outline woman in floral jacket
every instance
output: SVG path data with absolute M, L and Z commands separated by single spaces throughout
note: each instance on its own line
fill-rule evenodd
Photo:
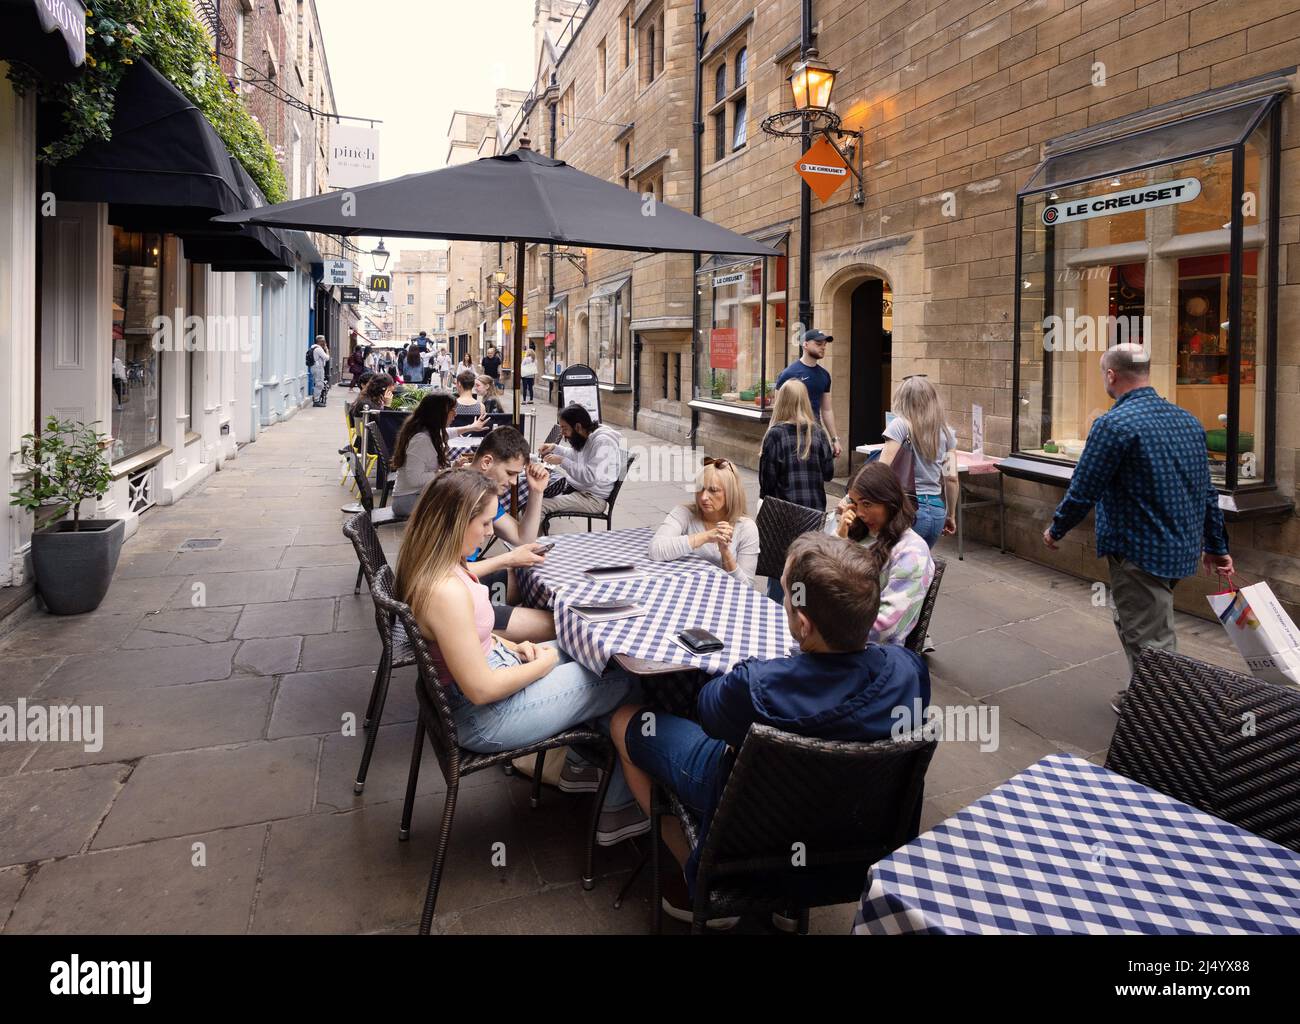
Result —
M 917 621 L 935 568 L 927 542 L 912 529 L 915 513 L 890 466 L 872 460 L 858 472 L 830 519 L 828 527 L 841 537 L 867 546 L 880 579 L 880 604 L 877 618 L 870 632 L 869 641 L 884 644 L 903 644 Z

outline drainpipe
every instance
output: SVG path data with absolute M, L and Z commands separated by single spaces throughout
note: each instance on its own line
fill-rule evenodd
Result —
M 553 160 L 556 156 L 557 136 L 557 105 L 554 101 L 549 106 L 549 155 Z M 552 255 L 549 260 L 548 283 L 548 306 L 554 302 L 555 292 L 554 272 L 555 264 L 554 257 L 555 247 L 552 243 L 547 249 Z M 558 397 L 558 381 L 552 381 L 549 386 L 554 389 Z M 556 86 L 556 76 L 553 70 L 551 77 L 551 83 L 552 87 Z M 558 353 L 558 336 L 555 340 L 555 348 Z M 543 345 L 543 367 L 545 354 L 545 339 Z M 548 389 L 548 401 L 551 393 Z M 545 323 L 545 314 L 542 321 Z
M 696 217 L 701 216 L 702 144 L 704 125 L 702 118 L 702 61 L 705 37 L 703 0 L 695 0 L 694 12 L 695 34 L 695 56 L 693 110 L 693 188 L 692 211 Z M 697 280 L 700 267 L 700 253 L 692 253 L 693 270 L 690 283 L 692 299 L 691 340 L 691 369 L 693 382 L 698 380 L 698 327 L 700 304 Z M 692 448 L 697 447 L 699 423 L 699 410 L 691 407 L 690 443 Z
M 811 296 L 811 191 L 809 185 L 801 180 L 800 190 L 799 251 L 799 319 L 806 330 L 813 326 L 813 306 Z M 815 55 L 816 51 L 812 44 L 812 0 L 801 0 L 801 35 L 800 46 L 801 60 Z M 812 145 L 812 136 L 806 129 L 802 138 L 803 152 Z

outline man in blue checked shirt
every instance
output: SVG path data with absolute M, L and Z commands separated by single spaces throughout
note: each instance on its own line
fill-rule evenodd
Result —
M 1114 622 L 1131 669 L 1141 647 L 1176 650 L 1173 614 L 1173 588 L 1180 579 L 1193 575 L 1202 556 L 1207 571 L 1230 575 L 1234 570 L 1217 493 L 1210 476 L 1205 430 L 1193 415 L 1162 398 L 1151 388 L 1149 353 L 1143 346 L 1127 344 L 1107 349 L 1101 360 L 1102 381 L 1115 405 L 1094 423 L 1066 494 L 1042 538 L 1051 549 L 1096 506 L 1097 552 L 1107 558 L 1110 574 Z M 1118 713 L 1124 694 L 1122 690 L 1111 704 Z

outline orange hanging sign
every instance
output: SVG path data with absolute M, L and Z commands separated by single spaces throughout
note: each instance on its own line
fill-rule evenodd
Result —
M 847 163 L 832 144 L 826 138 L 821 138 L 803 154 L 795 169 L 822 202 L 826 202 L 849 177 L 850 173 Z

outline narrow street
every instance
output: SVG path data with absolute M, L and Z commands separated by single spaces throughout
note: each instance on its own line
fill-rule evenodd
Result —
M 111 590 L 97 612 L 65 619 L 34 612 L 0 640 L 0 700 L 103 706 L 102 750 L 71 744 L 6 743 L 0 747 L 0 931 L 8 933 L 414 933 L 430 866 L 443 786 L 433 757 L 425 757 L 411 841 L 396 841 L 415 713 L 413 669 L 395 674 L 365 794 L 351 792 L 364 735 L 344 735 L 345 716 L 362 717 L 380 650 L 369 595 L 353 596 L 357 559 L 340 530 L 348 492 L 338 484 L 344 389 L 335 388 L 326 409 L 308 409 L 263 434 L 184 502 L 150 511 L 125 546 Z M 969 542 L 964 563 L 946 538 L 936 552 L 948 565 L 932 626 L 934 703 L 999 707 L 997 749 L 982 753 L 978 740 L 941 743 L 928 775 L 922 828 L 926 830 L 1048 754 L 1067 750 L 1101 763 L 1116 720 L 1107 700 L 1125 681 L 1124 662 L 1107 610 L 1094 607 L 1088 583 Z M 465 780 L 434 928 L 451 933 L 642 933 L 649 930 L 650 877 L 644 873 L 620 911 L 610 903 L 640 856 L 631 843 L 599 851 L 597 888 L 585 893 L 579 882 L 587 798 L 546 789 L 540 809 L 529 809 L 527 780 L 489 771 Z M 680 483 L 631 480 L 619 499 L 615 527 L 654 526 L 685 496 Z M 1217 624 L 1179 615 L 1180 647 L 1194 657 L 1239 669 L 1239 659 Z M 813 911 L 813 932 L 846 934 L 854 904 Z M 538 440 L 552 424 L 555 410 L 539 402 Z M 664 444 L 648 435 L 626 430 L 629 446 Z M 390 560 L 396 556 L 398 532 L 383 529 Z M 744 471 L 752 510 L 758 494 L 755 474 Z M 504 843 L 505 864 L 493 864 L 494 844 Z

